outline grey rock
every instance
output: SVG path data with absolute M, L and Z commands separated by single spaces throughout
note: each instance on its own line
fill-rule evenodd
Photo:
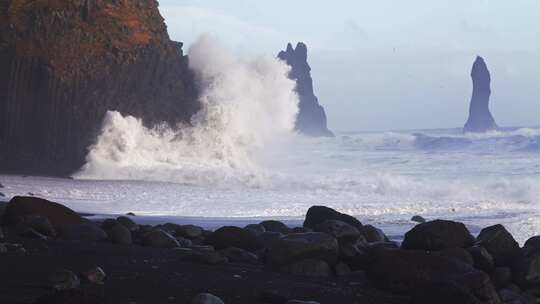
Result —
M 381 242 L 389 242 L 389 239 L 383 231 L 371 225 L 364 225 L 360 230 L 360 231 L 366 240 L 366 241 L 370 243 Z
M 173 248 L 180 247 L 179 242 L 170 234 L 162 230 L 158 229 L 154 229 L 147 233 L 143 237 L 143 245 L 150 247 L 159 248 Z
M 139 230 L 139 226 L 132 220 L 129 217 L 125 216 L 121 216 L 116 219 L 120 224 L 121 224 L 126 227 L 129 231 L 134 232 Z
M 201 293 L 192 299 L 191 304 L 224 304 L 224 302 L 219 298 L 218 297 L 208 293 Z
M 129 245 L 133 243 L 132 238 L 132 234 L 130 230 L 124 225 L 119 223 L 116 223 L 115 225 L 110 228 L 107 232 L 108 235 L 110 240 L 114 243 L 126 245 Z
M 228 258 L 229 262 L 236 263 L 255 264 L 259 264 L 259 260 L 258 256 L 254 254 L 239 248 L 230 247 L 220 251 L 221 254 Z
M 176 239 L 181 247 L 187 248 L 188 247 L 192 247 L 193 243 L 190 239 L 185 238 L 181 237 L 176 237 Z
M 63 233 L 63 237 L 70 240 L 91 241 L 101 241 L 107 239 L 108 236 L 107 233 L 96 224 L 92 222 L 82 222 L 84 223 L 72 225 L 64 229 Z
M 520 254 L 520 249 L 518 244 L 510 233 L 501 225 L 495 225 L 482 229 L 477 239 L 478 244 L 482 245 L 493 257 L 496 266 L 509 266 Z
M 267 259 L 270 264 L 280 265 L 284 265 L 305 259 L 321 259 L 333 265 L 337 262 L 338 248 L 338 242 L 334 237 L 328 234 L 313 232 L 314 233 L 292 234 L 284 236 L 272 243 L 268 249 Z

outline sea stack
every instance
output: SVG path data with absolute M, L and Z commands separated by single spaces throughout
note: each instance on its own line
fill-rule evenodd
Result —
M 478 56 L 475 61 L 472 68 L 471 75 L 473 83 L 473 91 L 470 105 L 469 116 L 464 128 L 464 132 L 485 132 L 497 129 L 497 125 L 489 109 L 489 104 L 491 92 L 490 84 L 491 80 L 490 73 L 484 60 L 482 57 Z
M 296 123 L 296 130 L 305 135 L 321 137 L 324 136 L 330 137 L 335 135 L 327 128 L 327 120 L 325 110 L 319 103 L 318 98 L 314 95 L 313 82 L 311 75 L 311 68 L 308 63 L 307 48 L 306 44 L 299 42 L 295 49 L 289 42 L 286 51 L 282 51 L 278 54 L 278 58 L 286 62 L 291 67 L 290 78 L 296 81 L 297 85 L 297 91 L 300 99 L 299 106 L 299 111 Z
M 197 92 L 192 73 L 188 70 L 187 59 L 182 53 L 182 43 L 170 41 L 164 21 L 158 10 L 158 1 L 136 0 L 125 1 L 109 0 L 79 0 L 63 1 L 41 0 L 0 0 L 0 171 L 5 172 L 56 175 L 67 175 L 75 171 L 83 164 L 87 149 L 98 133 L 106 111 L 113 110 L 140 118 L 149 126 L 161 122 L 175 123 L 189 121 L 192 114 L 198 110 Z

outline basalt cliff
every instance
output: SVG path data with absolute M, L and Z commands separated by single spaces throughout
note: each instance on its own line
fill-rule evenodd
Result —
M 298 43 L 295 49 L 289 42 L 286 50 L 279 53 L 278 58 L 286 62 L 291 67 L 290 78 L 296 81 L 297 85 L 297 91 L 300 100 L 299 105 L 299 112 L 297 117 L 296 126 L 297 131 L 310 136 L 333 136 L 333 134 L 327 127 L 327 120 L 325 110 L 319 103 L 318 98 L 314 95 L 313 82 L 311 75 L 311 68 L 308 63 L 307 58 L 307 46 L 303 43 Z
M 464 128 L 464 132 L 485 132 L 497 129 L 497 125 L 489 109 L 489 104 L 491 92 L 491 75 L 483 58 L 478 56 L 474 62 L 471 74 L 473 85 L 473 91 L 470 105 L 469 116 Z
M 197 93 L 192 73 L 188 69 L 187 58 L 183 55 L 181 43 L 170 40 L 164 21 L 158 10 L 158 1 L 152 0 L 0 0 L 0 172 L 27 173 L 53 175 L 67 175 L 78 169 L 83 163 L 88 147 L 96 136 L 106 111 L 115 110 L 141 118 L 148 125 L 163 122 L 173 123 L 188 121 L 192 114 L 198 110 Z

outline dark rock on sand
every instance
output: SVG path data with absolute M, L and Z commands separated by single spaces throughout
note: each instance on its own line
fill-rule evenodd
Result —
M 475 245 L 475 246 L 468 248 L 468 250 L 472 257 L 474 261 L 474 264 L 475 268 L 488 272 L 491 272 L 494 268 L 494 260 L 490 253 L 482 246 L 478 245 Z
M 179 242 L 170 234 L 160 229 L 154 229 L 147 233 L 143 237 L 143 245 L 150 247 L 157 248 L 173 248 L 180 247 Z
M 321 232 L 329 234 L 333 236 L 338 239 L 343 238 L 358 238 L 361 234 L 359 230 L 353 226 L 341 221 L 335 220 L 327 220 L 316 226 L 315 231 L 317 232 Z
M 283 223 L 279 221 L 271 220 L 267 220 L 260 223 L 265 229 L 267 231 L 274 232 L 278 232 L 283 234 L 287 234 L 290 233 L 291 229 Z
M 267 258 L 269 263 L 275 265 L 286 265 L 298 261 L 306 259 L 321 259 L 333 265 L 337 262 L 338 250 L 338 242 L 333 236 L 323 233 L 314 233 L 295 234 L 291 234 L 284 236 L 272 243 L 268 249 L 268 253 Z
M 420 294 L 431 289 L 438 289 L 447 290 L 447 294 L 454 294 L 454 289 L 460 290 L 459 297 L 469 294 L 473 296 L 482 303 L 496 304 L 501 303 L 488 276 L 483 272 L 476 270 L 469 265 L 460 262 L 454 259 L 450 259 L 437 254 L 433 254 L 424 251 L 402 250 L 389 250 L 383 249 L 372 252 L 368 270 L 370 277 L 383 288 L 399 293 Z M 435 298 L 432 303 L 438 303 Z
M 119 223 L 118 223 L 114 225 L 108 230 L 106 230 L 107 233 L 110 241 L 117 244 L 129 245 L 132 244 L 132 236 L 131 232 L 126 226 Z
M 405 237 L 402 244 L 402 249 L 413 250 L 440 250 L 450 248 L 464 248 L 472 246 L 475 240 L 464 224 L 452 221 L 438 220 L 419 224 L 405 234 Z
M 364 225 L 360 230 L 366 241 L 370 243 L 381 242 L 389 242 L 389 239 L 383 231 L 371 225 Z
M 107 239 L 108 237 L 107 233 L 102 229 L 95 223 L 89 221 L 85 222 L 79 224 L 71 225 L 64 228 L 62 232 L 62 237 L 69 240 L 91 241 L 93 242 L 97 241 L 101 241 Z
M 411 220 L 411 221 L 419 223 L 424 223 L 426 222 L 426 218 L 425 220 L 422 216 L 416 215 L 412 217 Z
M 277 57 L 287 63 L 291 68 L 289 78 L 295 80 L 297 85 L 296 90 L 300 98 L 299 107 L 299 111 L 296 123 L 296 129 L 304 134 L 312 136 L 333 136 L 332 132 L 327 127 L 327 120 L 324 108 L 319 103 L 318 98 L 314 95 L 313 82 L 311 75 L 311 68 L 308 63 L 307 46 L 303 43 L 298 43 L 295 49 L 289 42 L 286 50 L 279 53 Z
M 282 267 L 280 269 L 281 272 L 288 273 L 294 275 L 312 277 L 327 277 L 331 275 L 332 271 L 329 265 L 326 261 L 314 259 L 304 259 L 306 260 L 301 260 Z
M 60 204 L 43 199 L 34 197 L 24 197 L 16 196 L 10 200 L 6 208 L 3 218 L 3 225 L 17 225 L 21 217 L 30 216 L 42 216 L 47 218 L 57 232 L 60 232 L 68 226 L 79 224 L 83 222 L 82 217 L 72 210 Z
M 476 241 L 485 248 L 493 256 L 495 264 L 498 266 L 509 266 L 516 258 L 520 256 L 520 249 L 518 244 L 510 233 L 501 225 L 495 225 L 482 229 Z
M 224 304 L 224 302 L 219 298 L 211 294 L 207 293 L 203 293 L 198 295 L 191 301 L 191 304 Z
M 229 262 L 235 263 L 254 264 L 254 265 L 259 264 L 259 257 L 256 255 L 252 253 L 239 248 L 231 247 L 227 248 L 219 251 L 222 255 L 228 258 Z
M 132 220 L 129 217 L 125 216 L 121 216 L 116 219 L 121 225 L 122 225 L 127 228 L 130 232 L 134 232 L 139 230 L 139 226 Z
M 114 110 L 140 118 L 148 126 L 166 122 L 175 125 L 179 122 L 187 122 L 199 108 L 197 87 L 182 50 L 182 44 L 170 40 L 164 21 L 158 9 L 158 2 L 141 0 L 125 1 L 101 0 L 48 1 L 2 0 L 0 4 L 0 96 L 0 171 L 68 176 L 83 165 L 87 152 L 101 126 L 106 111 Z
M 218 250 L 225 249 L 229 247 L 235 247 L 254 252 L 255 251 L 262 248 L 263 244 L 258 237 L 254 234 L 241 228 L 237 227 L 230 226 L 226 226 L 219 229 L 212 233 L 206 240 L 207 243 L 213 246 Z
M 473 83 L 473 90 L 469 112 L 469 117 L 464 128 L 464 132 L 484 132 L 497 129 L 497 125 L 489 109 L 489 103 L 491 92 L 491 75 L 483 58 L 478 56 L 475 61 L 472 68 L 471 75 Z
M 355 218 L 349 215 L 338 212 L 335 210 L 328 207 L 322 206 L 311 206 L 306 215 L 305 220 L 303 226 L 307 228 L 314 229 L 320 224 L 327 220 L 336 220 L 344 222 L 349 224 L 358 229 L 362 228 L 361 222 Z

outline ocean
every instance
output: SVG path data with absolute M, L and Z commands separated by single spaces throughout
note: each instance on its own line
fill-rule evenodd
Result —
M 0 175 L 0 181 L 6 188 L 0 189 L 8 198 L 17 195 L 32 195 L 60 202 L 78 211 L 104 215 L 114 215 L 132 212 L 145 221 L 171 221 L 195 223 L 211 228 L 226 224 L 242 225 L 268 218 L 283 220 L 291 225 L 300 225 L 308 208 L 313 205 L 325 205 L 355 216 L 363 222 L 378 226 L 398 241 L 414 224 L 409 219 L 415 214 L 429 219 L 447 219 L 465 222 L 474 234 L 486 226 L 502 222 L 521 244 L 529 237 L 540 233 L 540 128 L 511 128 L 485 134 L 462 134 L 461 129 L 447 129 L 383 132 L 340 132 L 333 138 L 307 138 L 293 133 L 254 145 L 240 142 L 226 143 L 213 139 L 205 143 L 185 144 L 187 136 L 143 128 L 139 121 L 111 112 L 105 126 L 109 125 L 107 141 L 102 137 L 92 149 L 86 165 L 70 179 L 64 179 L 28 176 Z M 214 149 L 209 148 L 210 144 L 221 146 Z

